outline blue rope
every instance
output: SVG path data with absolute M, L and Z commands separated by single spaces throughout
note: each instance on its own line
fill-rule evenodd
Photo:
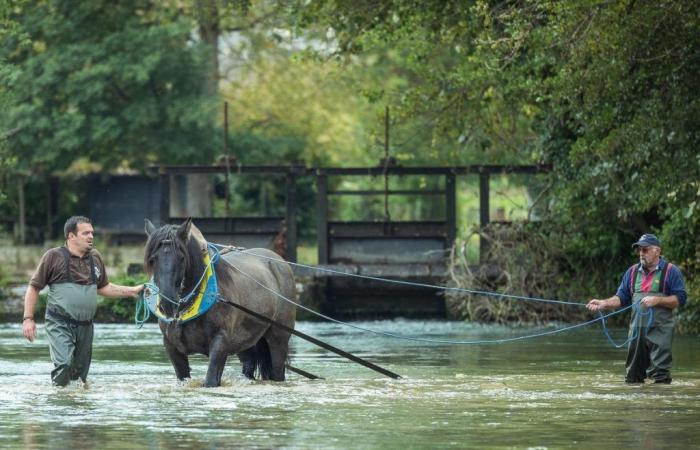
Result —
M 644 312 L 641 307 L 641 303 L 635 303 L 618 311 L 620 312 L 627 309 L 634 308 L 635 312 L 637 315 L 632 326 L 632 333 L 625 342 L 618 344 L 612 338 L 606 325 L 605 317 L 600 310 L 599 313 L 600 317 L 595 320 L 600 320 L 604 334 L 613 347 L 618 348 L 624 347 L 638 338 L 640 334 L 640 326 L 637 325 L 638 320 L 642 317 L 648 317 L 647 320 L 646 328 L 650 328 L 653 323 L 654 318 L 653 309 L 651 308 Z
M 146 303 L 145 293 L 144 295 L 145 288 L 140 294 L 139 298 L 136 303 L 135 320 L 135 324 L 139 327 L 137 328 L 142 328 L 143 324 L 149 320 L 150 316 L 150 311 Z
M 600 320 L 605 335 L 614 347 L 619 348 L 627 344 L 638 336 L 639 331 L 633 332 L 631 337 L 622 344 L 616 344 L 610 335 L 606 325 L 605 319 L 624 312 L 636 305 L 631 305 L 604 315 L 600 310 L 598 318 L 574 325 L 553 330 L 527 335 L 510 338 L 487 340 L 477 340 L 467 341 L 418 338 L 374 330 L 338 320 L 313 310 L 294 301 L 260 283 L 254 278 L 241 270 L 232 263 L 227 261 L 232 267 L 247 278 L 285 301 L 326 320 L 362 331 L 393 338 L 411 341 L 455 345 L 484 344 L 503 343 L 517 341 L 556 334 L 588 326 Z M 210 263 L 220 258 L 219 248 L 224 248 L 276 262 L 341 275 L 397 284 L 459 292 L 513 299 L 585 307 L 585 303 L 569 301 L 565 301 L 513 295 L 494 292 L 442 286 L 362 275 L 348 273 L 330 269 L 290 262 L 258 254 L 252 254 L 240 248 L 214 243 L 207 243 L 208 247 L 214 250 L 215 254 Z M 141 327 L 150 316 L 150 311 L 147 306 L 143 292 L 137 304 L 136 323 Z M 653 309 L 647 312 L 637 311 L 640 316 L 648 316 L 648 327 L 653 321 Z M 146 287 L 155 293 L 158 288 L 151 283 L 146 283 Z M 144 309 L 143 318 L 138 317 L 140 309 Z M 227 301 L 219 295 L 219 301 Z
M 212 243 L 212 245 L 223 248 L 227 248 L 240 253 L 247 254 L 279 263 L 283 263 L 295 266 L 346 276 L 396 284 L 457 292 L 520 300 L 533 301 L 546 303 L 577 306 L 578 307 L 586 307 L 585 303 L 570 301 L 565 301 L 523 296 L 479 290 L 472 290 L 464 288 L 434 285 L 431 284 L 399 280 L 348 273 L 326 268 L 290 262 L 253 253 L 249 253 L 239 248 L 220 244 Z
M 227 261 L 232 267 L 247 278 L 285 301 L 326 320 L 362 331 L 393 338 L 417 342 L 436 343 L 454 345 L 489 344 L 510 342 L 551 335 L 579 328 L 588 326 L 602 319 L 604 324 L 604 319 L 622 313 L 632 306 L 626 307 L 598 318 L 574 325 L 544 332 L 510 338 L 487 340 L 474 340 L 470 341 L 418 338 L 374 330 L 338 320 L 315 311 L 298 303 L 297 303 L 272 289 L 264 285 L 250 275 L 240 269 L 229 261 Z M 225 302 L 225 299 L 219 296 L 221 302 Z

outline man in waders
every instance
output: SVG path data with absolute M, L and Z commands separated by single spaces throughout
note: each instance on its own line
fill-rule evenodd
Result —
M 671 383 L 671 369 L 672 359 L 671 348 L 674 322 L 673 315 L 674 309 L 685 304 L 687 296 L 683 278 L 679 269 L 661 257 L 661 243 L 654 234 L 645 234 L 632 246 L 639 252 L 639 264 L 635 264 L 627 270 L 615 295 L 605 300 L 593 299 L 586 305 L 589 310 L 596 311 L 632 305 L 632 318 L 629 331 L 630 340 L 626 364 L 626 383 L 643 383 L 646 377 L 657 383 Z
M 59 386 L 65 386 L 72 380 L 80 379 L 85 383 L 92 357 L 93 323 L 97 302 L 97 294 L 107 297 L 137 297 L 144 285 L 134 287 L 115 285 L 109 282 L 101 255 L 93 247 L 93 228 L 88 217 L 75 216 L 68 219 L 64 226 L 65 246 L 49 249 L 43 256 L 28 286 L 24 300 L 23 334 L 31 342 L 36 338 L 36 325 L 34 319 L 34 311 L 40 291 L 48 284 L 49 289 L 45 320 L 45 328 L 49 343 L 51 358 L 55 368 L 51 373 L 52 382 Z

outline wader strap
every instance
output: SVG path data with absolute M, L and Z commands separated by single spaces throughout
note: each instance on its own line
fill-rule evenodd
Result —
M 73 282 L 70 271 L 70 253 L 66 247 L 61 247 L 61 250 L 64 256 L 65 263 L 66 279 L 68 283 L 72 283 Z
M 64 256 L 66 271 L 66 279 L 68 283 L 73 283 L 70 271 L 70 260 L 71 256 L 69 250 L 65 247 L 60 247 L 62 252 Z M 97 281 L 95 271 L 95 265 L 93 257 L 91 253 L 88 256 L 90 264 L 90 274 L 91 284 L 97 284 Z
M 82 321 L 80 320 L 76 320 L 66 315 L 65 315 L 48 305 L 46 311 L 46 315 L 58 320 L 66 322 L 72 325 L 80 326 L 83 325 L 90 325 L 94 322 L 91 320 Z
M 630 283 L 630 291 L 632 295 L 634 295 L 637 275 L 638 274 L 639 264 L 635 264 L 629 269 L 633 272 L 631 272 Z
M 91 271 L 91 280 L 92 284 L 97 284 L 97 282 L 95 272 L 95 265 L 92 254 L 89 254 L 89 258 Z
M 666 294 L 666 282 L 667 274 L 670 268 L 671 263 L 667 262 L 662 270 L 661 275 L 659 282 L 659 292 Z M 635 290 L 637 277 L 639 268 L 639 264 L 636 264 L 631 267 L 632 272 L 630 279 L 630 291 L 634 296 Z
M 659 284 L 659 288 L 660 292 L 666 294 L 666 282 L 667 274 L 670 268 L 671 264 L 667 262 L 662 271 L 661 278 Z

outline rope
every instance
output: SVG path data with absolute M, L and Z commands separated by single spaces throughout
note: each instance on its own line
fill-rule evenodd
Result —
M 489 291 L 473 290 L 464 288 L 435 285 L 430 284 L 400 280 L 390 279 L 365 275 L 353 274 L 326 268 L 290 262 L 253 253 L 243 250 L 239 247 L 233 247 L 214 243 L 209 244 L 234 251 L 251 255 L 272 261 L 278 263 L 282 263 L 304 268 L 340 275 L 389 283 L 448 291 L 482 295 L 495 297 L 529 301 L 585 307 L 585 303 L 570 301 L 566 301 L 514 295 Z
M 145 288 L 140 294 L 139 298 L 136 303 L 135 320 L 135 324 L 139 327 L 137 328 L 142 328 L 144 323 L 147 322 L 150 317 L 150 311 L 146 303 Z
M 571 326 L 544 332 L 510 338 L 487 340 L 473 340 L 469 341 L 436 339 L 418 338 L 379 331 L 345 322 L 330 317 L 297 303 L 272 289 L 264 285 L 229 261 L 225 261 L 241 274 L 263 288 L 285 301 L 326 320 L 362 331 L 393 338 L 411 341 L 455 345 L 488 344 L 511 342 L 550 335 L 588 326 L 600 320 L 604 323 L 604 319 L 621 313 L 631 308 L 631 305 L 611 313 L 604 315 L 601 314 L 601 317 Z
M 605 319 L 624 312 L 634 307 L 640 317 L 648 316 L 647 327 L 651 326 L 653 319 L 653 309 L 643 313 L 636 303 L 604 315 L 600 310 L 599 317 L 585 322 L 553 330 L 510 338 L 486 340 L 452 340 L 419 338 L 370 329 L 339 320 L 323 314 L 291 300 L 280 293 L 264 285 L 229 261 L 225 261 L 241 274 L 272 294 L 293 305 L 328 321 L 359 330 L 387 337 L 417 342 L 457 345 L 488 344 L 512 342 L 551 335 L 586 327 L 600 321 L 605 335 L 612 345 L 617 348 L 624 346 L 638 337 L 639 331 L 633 331 L 632 335 L 622 344 L 615 343 L 607 328 Z M 207 243 L 208 247 L 215 251 L 214 258 L 210 258 L 209 266 L 220 257 L 219 248 L 246 254 L 272 261 L 335 274 L 390 283 L 420 287 L 513 299 L 585 307 L 586 303 L 547 299 L 460 288 L 389 279 L 364 275 L 352 274 L 330 269 L 290 262 L 253 253 L 239 247 L 230 246 L 214 243 Z M 150 315 L 143 292 L 137 304 L 135 321 L 140 328 Z M 179 302 L 172 300 L 161 293 L 160 297 L 178 306 L 192 295 L 201 283 L 207 271 L 207 267 L 192 291 Z M 145 288 L 149 290 L 149 296 L 159 294 L 159 290 L 155 283 L 145 283 Z M 225 301 L 219 295 L 219 301 Z
M 632 333 L 625 342 L 618 344 L 612 338 L 606 325 L 605 318 L 600 310 L 599 313 L 600 317 L 596 320 L 600 320 L 604 334 L 613 347 L 617 348 L 621 348 L 627 345 L 631 342 L 637 339 L 640 335 L 640 331 L 641 327 L 636 324 L 639 318 L 648 316 L 646 328 L 650 328 L 653 323 L 654 316 L 653 313 L 653 309 L 648 309 L 645 313 L 642 309 L 640 303 L 635 303 L 625 308 L 633 307 L 637 316 L 634 320 L 633 329 Z

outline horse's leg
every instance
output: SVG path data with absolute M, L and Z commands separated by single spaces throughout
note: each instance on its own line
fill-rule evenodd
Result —
M 290 333 L 277 329 L 273 326 L 268 330 L 263 339 L 266 339 L 269 349 L 271 364 L 271 374 L 270 379 L 274 381 L 285 381 L 285 371 L 288 353 Z
M 228 355 L 226 343 L 222 335 L 218 334 L 210 341 L 209 352 L 209 363 L 207 372 L 204 383 L 204 387 L 219 387 L 221 379 Z
M 242 352 L 238 353 L 239 360 L 242 365 L 242 373 L 246 378 L 250 379 L 254 379 L 255 375 L 255 369 L 256 365 L 255 358 L 255 347 L 251 347 L 251 348 Z
M 175 370 L 176 376 L 178 380 L 182 380 L 190 378 L 190 368 L 188 359 L 187 355 L 180 352 L 176 349 L 174 345 L 170 344 L 167 339 L 164 339 L 164 345 L 167 353 Z

